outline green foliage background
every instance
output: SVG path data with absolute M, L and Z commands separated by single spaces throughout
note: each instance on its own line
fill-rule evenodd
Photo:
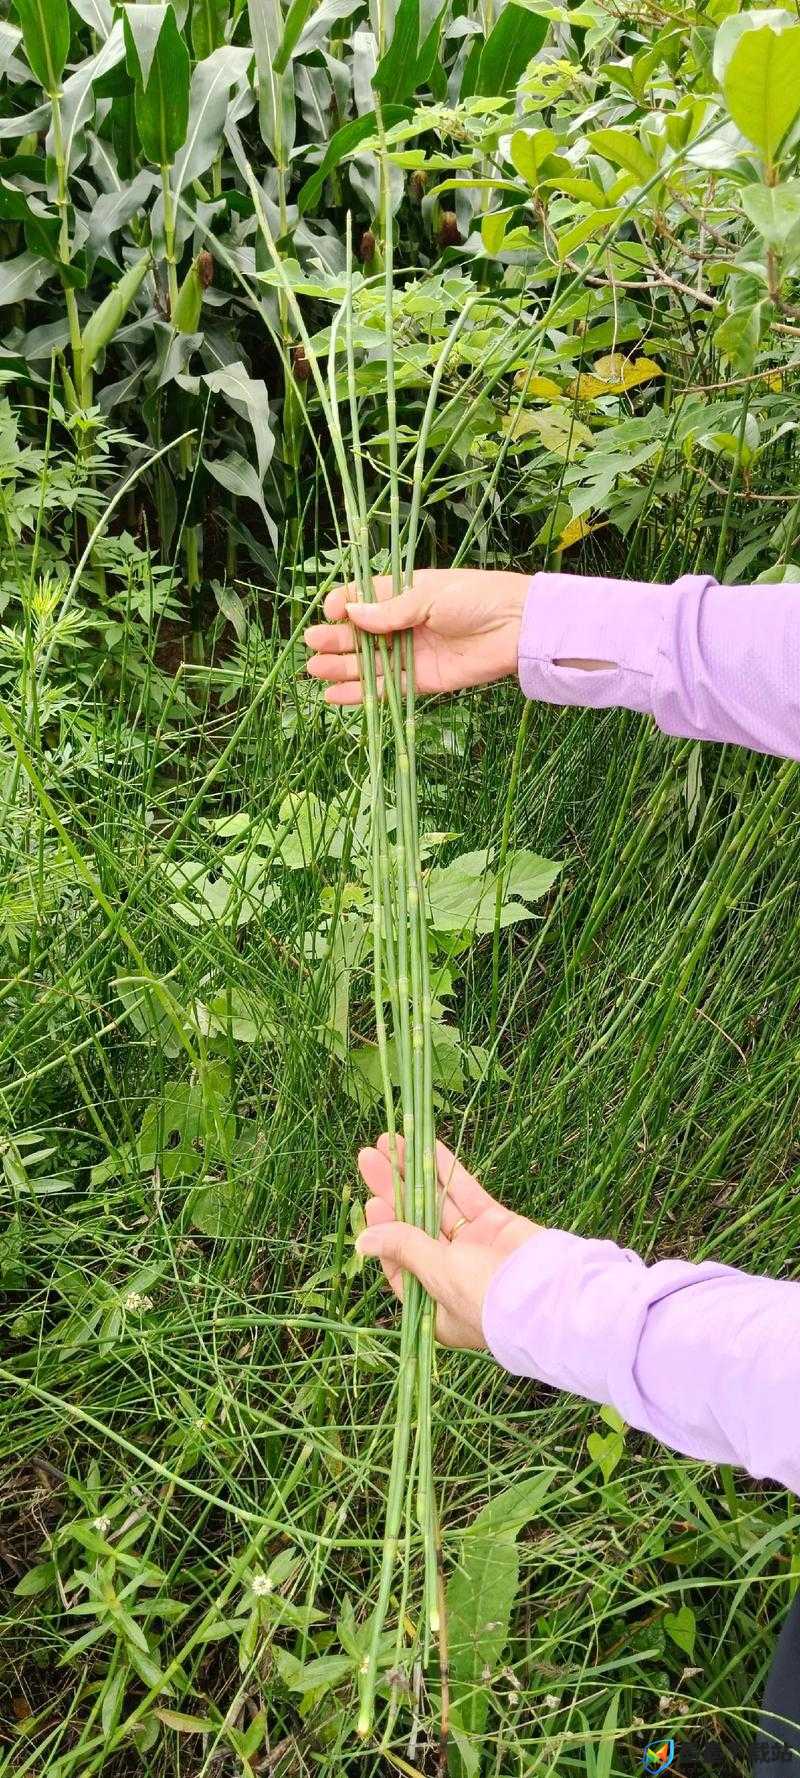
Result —
M 2 880 L 0 1287 L 3 1610 L 0 1769 L 16 1774 L 406 1771 L 630 1773 L 652 1732 L 723 1744 L 728 1769 L 741 1772 L 777 1624 L 798 1583 L 797 1505 L 777 1491 L 674 1458 L 600 1410 L 500 1375 L 485 1357 L 440 1355 L 433 1432 L 452 1623 L 453 1739 L 441 1750 L 436 1673 L 413 1667 L 420 1552 L 408 1549 L 408 1594 L 393 1601 L 381 1689 L 386 1745 L 356 1743 L 353 1702 L 374 1597 L 392 1422 L 397 1328 L 380 1287 L 355 1264 L 354 1150 L 379 1118 L 371 969 L 364 744 L 359 716 L 326 711 L 302 675 L 300 636 L 309 612 L 348 566 L 335 473 L 292 313 L 257 224 L 256 194 L 320 359 L 338 370 L 333 324 L 345 292 L 347 215 L 359 257 L 352 301 L 375 567 L 386 566 L 385 350 L 376 151 L 380 107 L 391 150 L 397 275 L 394 320 L 404 475 L 448 330 L 469 309 L 446 367 L 425 473 L 424 562 L 570 568 L 664 580 L 706 569 L 729 581 L 800 579 L 797 556 L 798 41 L 794 14 L 739 11 L 725 0 L 677 11 L 479 3 L 173 5 L 21 0 L 0 22 L 0 736 Z M 432 919 L 440 1128 L 500 1196 L 544 1221 L 626 1241 L 647 1256 L 678 1252 L 790 1275 L 796 1267 L 798 786 L 795 766 L 663 738 L 634 716 L 529 710 L 512 688 L 420 710 L 426 884 Z M 505 812 L 511 821 L 511 877 L 496 874 Z

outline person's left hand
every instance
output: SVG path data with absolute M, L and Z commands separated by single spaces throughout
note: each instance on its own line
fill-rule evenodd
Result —
M 363 1181 L 372 1195 L 366 1206 L 367 1227 L 357 1239 L 356 1248 L 361 1255 L 379 1258 L 391 1288 L 402 1300 L 404 1271 L 414 1274 L 437 1304 L 436 1335 L 443 1344 L 459 1348 L 482 1349 L 486 1346 L 482 1326 L 482 1307 L 490 1281 L 505 1259 L 520 1245 L 540 1232 L 539 1225 L 509 1210 L 493 1199 L 442 1143 L 437 1143 L 437 1172 L 443 1196 L 440 1234 L 436 1240 L 411 1224 L 396 1220 L 388 1135 L 380 1136 L 377 1147 L 362 1149 L 357 1160 Z M 404 1153 L 402 1138 L 397 1138 L 398 1159 L 402 1174 Z

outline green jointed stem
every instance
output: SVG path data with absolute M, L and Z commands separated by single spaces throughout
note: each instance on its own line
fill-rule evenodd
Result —
M 383 776 L 383 751 L 375 647 L 365 639 L 361 652 L 373 815 L 373 930 L 376 972 L 376 1024 L 390 1133 L 393 1115 L 383 1011 L 383 964 L 393 1013 L 404 1131 L 406 1192 L 403 1214 L 435 1230 L 438 1213 L 435 1188 L 427 935 L 419 854 L 416 783 L 413 661 L 408 637 L 406 695 L 403 699 L 399 648 L 391 661 L 385 643 L 379 643 L 378 654 L 392 725 L 397 776 L 397 833 L 393 860 L 389 849 Z M 425 1553 L 426 1639 L 439 1625 L 441 1592 L 430 1444 L 430 1382 L 434 1316 L 417 1282 L 408 1278 L 402 1317 L 396 1412 L 381 1569 L 370 1643 L 362 1674 L 358 1732 L 364 1737 L 371 1732 L 382 1636 L 403 1532 L 404 1509 L 412 1494 L 413 1450 L 418 1450 L 423 1486 L 417 1493 Z M 369 517 L 360 460 L 350 292 L 331 332 L 327 388 L 296 298 L 271 235 L 255 179 L 248 179 L 259 226 L 307 357 L 328 426 L 342 486 L 356 584 L 361 598 L 373 598 L 369 550 Z M 392 350 L 392 250 L 386 268 L 386 297 L 393 578 L 398 592 L 402 585 L 398 451 Z M 336 331 L 343 312 L 346 324 L 354 480 L 341 429 L 336 379 Z M 385 210 L 391 225 L 384 161 Z M 348 254 L 348 286 L 352 285 L 352 254 Z

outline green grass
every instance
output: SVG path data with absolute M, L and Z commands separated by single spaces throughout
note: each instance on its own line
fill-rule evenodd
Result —
M 200 822 L 242 811 L 272 823 L 284 796 L 303 789 L 356 802 L 365 762 L 359 721 L 323 713 L 282 638 L 283 609 L 275 604 L 272 630 L 242 667 L 240 698 L 220 706 L 216 696 L 231 661 L 190 670 L 193 702 L 158 710 L 133 679 L 113 704 L 84 705 L 85 755 L 30 747 L 4 821 L 3 1096 L 7 1148 L 4 1192 L 0 1552 L 15 1582 L 59 1539 L 67 1592 L 4 1600 L 0 1770 L 76 1778 L 96 1772 L 197 1773 L 246 1769 L 231 1745 L 263 1708 L 266 1732 L 253 1770 L 379 1773 L 437 1768 L 433 1676 L 401 1711 L 385 1751 L 356 1743 L 353 1673 L 309 1706 L 275 1654 L 342 1654 L 336 1623 L 348 1600 L 363 1626 L 378 1582 L 398 1322 L 380 1284 L 351 1265 L 348 1192 L 357 1198 L 353 1154 L 379 1117 L 346 1092 L 346 1062 L 319 1037 L 333 976 L 321 960 L 325 921 L 353 877 L 346 858 L 318 857 L 309 870 L 272 869 L 282 894 L 245 926 L 184 924 L 163 859 L 218 864 L 221 842 Z M 709 747 L 701 752 L 701 797 L 689 808 L 696 755 L 633 717 L 535 710 L 530 721 L 511 839 L 567 863 L 542 916 L 501 939 L 499 1068 L 455 1095 L 439 1126 L 496 1194 L 541 1221 L 622 1240 L 647 1255 L 705 1256 L 789 1276 L 796 1264 L 798 982 L 796 969 L 800 788 L 796 768 Z M 608 1430 L 597 1409 L 502 1375 L 488 1358 L 438 1353 L 432 1445 L 448 1567 L 459 1559 L 459 1534 L 489 1497 L 539 1469 L 554 1472 L 541 1514 L 521 1537 L 522 1581 L 507 1658 L 493 1675 L 483 1771 L 588 1773 L 605 1725 L 606 1773 L 630 1773 L 651 1727 L 723 1740 L 738 1773 L 778 1623 L 796 1583 L 799 1513 L 787 1495 L 680 1460 L 634 1433 L 606 1484 L 586 1440 Z M 498 841 L 521 698 L 511 689 L 463 699 L 464 742 L 421 749 L 423 829 L 458 831 L 460 848 Z M 64 1528 L 110 1514 L 109 1541 L 158 1566 L 146 1625 L 152 1653 L 172 1689 L 150 1704 L 202 1719 L 195 1733 L 152 1717 L 147 1686 L 112 1627 L 83 1655 L 74 1648 L 95 1619 L 74 1613 L 68 1575 L 92 1564 Z M 201 1080 L 204 1108 L 197 1148 L 212 1235 L 196 1227 L 196 1180 L 142 1172 L 126 1148 L 169 1079 Z M 491 1010 L 492 937 L 468 951 L 452 1005 L 465 1041 L 486 1044 Z M 241 1576 L 264 1571 L 283 1548 L 296 1560 L 278 1594 L 295 1606 L 238 1654 L 254 1596 Z M 177 1055 L 182 1013 L 218 992 L 230 998 L 216 1039 L 190 1020 Z M 147 973 L 165 988 L 131 1022 L 115 982 Z M 371 1037 L 367 966 L 352 981 L 352 1040 Z M 692 1660 L 668 1636 L 664 1616 L 688 1604 L 697 1622 Z M 413 1623 L 421 1600 L 422 1552 L 413 1546 L 407 1609 Z M 90 1172 L 116 1151 L 124 1158 L 94 1185 Z M 216 1096 L 214 1067 L 230 1068 L 230 1091 Z M 249 1042 L 234 1035 L 244 1005 L 253 1023 Z M 119 1311 L 133 1289 L 153 1306 Z M 301 1607 L 312 1602 L 322 1616 L 306 1631 Z

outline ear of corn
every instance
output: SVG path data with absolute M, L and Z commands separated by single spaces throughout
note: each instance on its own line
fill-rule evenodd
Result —
M 87 322 L 82 338 L 82 358 L 84 373 L 89 373 L 101 352 L 113 338 L 119 329 L 139 290 L 150 265 L 150 256 L 146 253 L 130 267 L 126 271 Z
M 210 259 L 208 252 L 201 252 L 192 262 L 180 286 L 171 319 L 177 331 L 186 334 L 196 332 L 200 321 L 203 292 L 211 280 L 207 272 L 208 263 Z

